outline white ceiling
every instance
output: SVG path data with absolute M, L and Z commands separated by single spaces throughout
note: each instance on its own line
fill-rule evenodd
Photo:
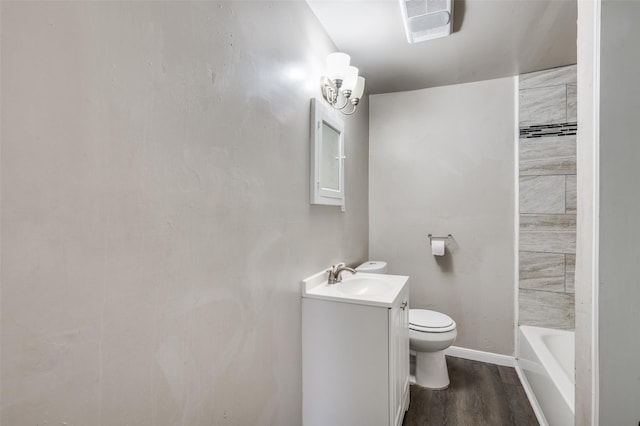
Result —
M 367 82 L 367 91 L 372 94 L 402 91 L 504 77 L 576 63 L 576 33 L 577 7 L 576 0 L 456 0 L 454 6 L 454 32 L 451 36 L 413 44 L 407 43 L 398 0 L 306 0 L 340 51 L 350 54 L 352 65 L 357 66 Z

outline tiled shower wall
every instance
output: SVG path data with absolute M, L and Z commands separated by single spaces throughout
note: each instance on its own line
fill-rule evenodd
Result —
M 519 195 L 520 232 L 519 259 L 519 324 L 564 329 L 574 329 L 574 290 L 576 227 L 576 124 L 577 118 L 576 65 L 520 75 L 519 94 Z

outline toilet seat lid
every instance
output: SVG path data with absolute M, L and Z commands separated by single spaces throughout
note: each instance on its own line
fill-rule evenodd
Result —
M 409 316 L 409 328 L 416 331 L 431 332 L 445 332 L 450 331 L 456 328 L 455 321 L 447 315 L 439 312 L 422 309 L 410 309 Z

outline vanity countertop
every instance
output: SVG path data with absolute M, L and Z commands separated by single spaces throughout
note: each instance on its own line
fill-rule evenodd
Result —
M 342 282 L 334 284 L 328 284 L 327 280 L 328 274 L 325 270 L 306 278 L 302 282 L 302 297 L 327 300 L 346 303 L 385 307 L 391 307 L 408 283 L 409 276 L 381 274 L 359 273 L 352 275 L 347 272 L 343 273 Z

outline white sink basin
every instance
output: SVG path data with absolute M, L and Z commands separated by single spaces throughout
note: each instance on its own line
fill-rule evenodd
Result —
M 367 295 L 378 295 L 383 294 L 393 289 L 393 284 L 386 280 L 376 277 L 369 276 L 365 277 L 360 277 L 357 275 L 349 277 L 343 277 L 342 282 L 335 284 L 337 291 L 351 295 L 356 295 L 360 296 Z
M 409 277 L 396 275 L 363 273 L 359 272 L 354 275 L 344 272 L 342 276 L 342 282 L 334 284 L 327 284 L 328 271 L 322 271 L 307 278 L 302 281 L 302 297 L 365 305 L 391 307 L 394 302 L 407 283 Z

